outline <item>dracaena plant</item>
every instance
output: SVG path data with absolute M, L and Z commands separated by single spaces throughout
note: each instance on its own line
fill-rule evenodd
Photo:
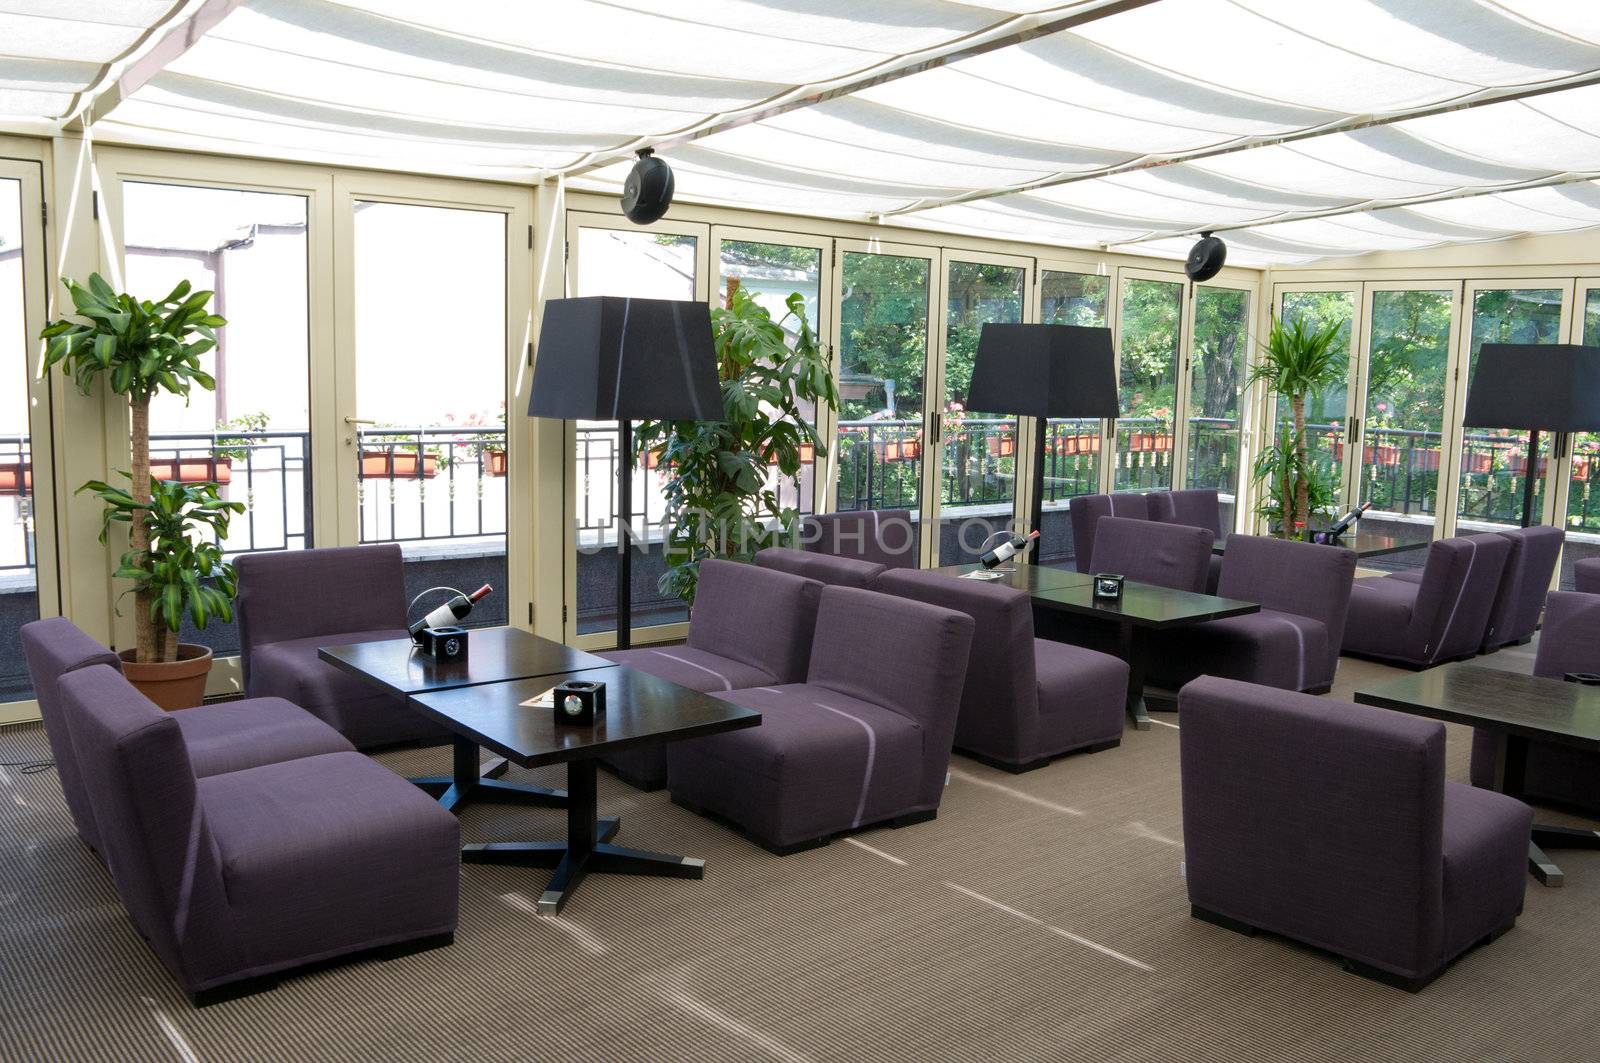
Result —
M 1263 355 L 1246 382 L 1265 381 L 1290 407 L 1292 433 L 1265 452 L 1256 470 L 1258 478 L 1268 479 L 1272 494 L 1265 502 L 1262 512 L 1276 515 L 1283 538 L 1300 538 L 1307 532 L 1315 501 L 1317 474 L 1310 456 L 1306 434 L 1306 404 L 1308 397 L 1345 379 L 1347 363 L 1334 344 L 1343 322 L 1334 322 L 1319 330 L 1298 317 L 1286 325 L 1274 316 L 1267 339 L 1261 345 Z
M 151 397 L 161 390 L 187 397 L 194 385 L 213 391 L 215 380 L 201 368 L 201 356 L 216 346 L 216 329 L 227 322 L 207 309 L 213 292 L 196 290 L 185 280 L 161 300 L 144 300 L 116 291 L 96 273 L 85 286 L 64 278 L 76 316 L 50 322 L 40 335 L 46 342 L 40 375 L 60 363 L 85 394 L 103 377 L 113 392 L 126 396 L 130 410 L 131 474 L 127 491 L 94 480 L 79 489 L 97 492 L 107 505 L 105 531 L 114 523 L 128 524 L 129 548 L 115 574 L 134 581 L 137 662 L 176 660 L 178 627 L 185 610 L 201 625 L 209 616 L 231 616 L 231 607 L 224 613 L 213 594 L 187 596 L 184 589 L 210 577 L 224 599 L 232 597 L 232 573 L 214 543 L 203 549 L 188 540 L 188 528 L 205 527 L 224 536 L 229 513 L 242 511 L 242 505 L 221 501 L 216 484 L 195 484 L 175 491 L 161 484 L 158 505 L 153 498 L 150 472 L 149 417 Z M 178 588 L 176 601 L 168 587 Z
M 792 537 L 800 514 L 795 507 L 783 505 L 768 473 L 774 466 L 781 477 L 798 482 L 807 446 L 821 459 L 827 451 L 806 408 L 838 407 L 838 392 L 829 364 L 806 317 L 802 294 L 791 294 L 786 301 L 788 312 L 777 320 L 733 279 L 724 305 L 710 310 L 723 402 L 723 418 L 718 421 L 644 421 L 636 431 L 634 456 L 653 453 L 665 475 L 663 486 L 667 570 L 658 581 L 661 593 L 693 603 L 699 562 L 706 558 L 749 559 L 764 541 Z M 795 335 L 791 346 L 785 333 L 787 324 Z

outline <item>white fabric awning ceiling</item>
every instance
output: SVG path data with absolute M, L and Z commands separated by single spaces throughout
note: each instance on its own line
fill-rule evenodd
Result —
M 1600 226 L 1600 131 L 1600 1 L 1555 0 L 1163 0 L 1147 3 L 914 0 L 551 0 L 245 0 L 92 127 L 101 140 L 517 180 L 570 172 L 573 187 L 618 191 L 635 148 L 662 138 L 681 199 L 839 217 L 880 217 L 892 224 L 1181 257 L 1200 228 L 1225 228 L 1233 263 L 1260 265 Z M 0 127 L 66 117 L 105 65 L 126 56 L 157 21 L 202 0 L 113 0 L 101 3 L 0 0 Z M 1045 36 L 1035 31 L 1072 14 L 1099 15 Z M 942 64 L 924 62 L 983 43 L 1004 44 Z

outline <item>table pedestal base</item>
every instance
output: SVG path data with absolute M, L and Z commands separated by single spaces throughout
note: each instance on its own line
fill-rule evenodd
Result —
M 1532 839 L 1529 844 L 1529 870 L 1545 887 L 1556 888 L 1564 887 L 1564 873 L 1546 854 L 1544 849 L 1600 849 L 1600 831 L 1590 829 L 1563 827 L 1535 824 L 1532 831 Z
M 1129 666 L 1129 681 L 1126 702 L 1126 710 L 1134 725 L 1136 730 L 1147 731 L 1151 729 L 1151 721 L 1144 695 L 1145 669 L 1148 640 L 1143 629 L 1129 624 L 1124 624 L 1121 629 L 1122 658 Z
M 536 905 L 541 915 L 557 915 L 586 875 L 593 873 L 629 874 L 694 879 L 703 878 L 704 861 L 700 859 L 626 848 L 608 844 L 619 828 L 618 818 L 597 819 L 597 792 L 596 765 L 592 759 L 568 762 L 568 836 L 565 842 L 500 842 L 469 844 L 462 848 L 463 862 L 551 868 L 555 871 Z
M 508 761 L 498 757 L 480 766 L 478 745 L 456 736 L 452 741 L 452 775 L 415 777 L 408 780 L 436 798 L 447 811 L 458 813 L 462 805 L 472 801 L 487 801 L 549 807 L 566 807 L 567 792 L 532 785 L 504 782 L 498 778 L 508 770 Z

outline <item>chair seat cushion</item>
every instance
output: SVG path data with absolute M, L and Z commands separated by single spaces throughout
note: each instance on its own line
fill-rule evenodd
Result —
M 280 698 L 256 698 L 191 708 L 174 714 L 196 776 L 205 777 L 310 756 L 354 750 L 350 742 L 328 725 L 296 705 Z
M 1396 633 L 1403 633 L 1409 628 L 1420 584 L 1391 576 L 1356 579 L 1352 587 L 1344 643 L 1344 649 L 1397 656 L 1402 650 L 1391 643 Z
M 1411 568 L 1388 574 L 1386 578 L 1396 581 L 1420 585 L 1423 577 L 1423 568 Z
M 733 820 L 768 844 L 782 846 L 823 837 L 907 812 L 917 799 L 924 754 L 924 732 L 919 722 L 894 711 L 812 684 L 798 684 L 721 692 L 717 696 L 762 712 L 762 724 L 756 727 L 675 743 L 668 748 L 669 784 L 674 796 Z
M 341 751 L 202 778 L 197 790 L 221 869 L 230 908 L 238 922 L 239 944 L 249 958 L 239 966 L 267 970 L 285 958 L 306 959 L 395 940 L 447 932 L 456 926 L 460 833 L 455 817 L 414 786 L 362 754 Z
M 318 647 L 409 637 L 405 629 L 387 629 L 290 640 L 257 646 L 252 653 L 248 694 L 253 697 L 276 696 L 297 704 L 329 724 L 360 748 L 426 739 L 443 741 L 448 736 L 444 729 L 407 707 L 403 697 L 389 693 L 318 658 Z
M 1289 690 L 1304 691 L 1327 686 L 1332 679 L 1327 629 L 1321 621 L 1280 610 L 1262 609 L 1256 613 L 1209 621 L 1161 634 L 1151 663 L 1150 678 L 1159 685 L 1176 690 L 1199 675 L 1211 675 Z
M 1495 792 L 1446 781 L 1443 810 L 1443 843 L 1444 961 L 1466 950 L 1486 935 L 1507 927 L 1521 911 L 1526 878 L 1526 858 L 1533 818 L 1532 810 L 1520 801 Z
M 1034 650 L 1040 720 L 1040 755 L 1046 756 L 1119 739 L 1123 732 L 1129 670 L 1127 663 L 1113 656 L 1071 644 L 1035 639 Z

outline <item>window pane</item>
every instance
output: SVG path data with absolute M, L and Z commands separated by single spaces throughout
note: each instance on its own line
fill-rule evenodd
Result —
M 756 242 L 723 240 L 719 251 L 721 286 L 719 296 L 725 303 L 729 278 L 735 278 L 776 321 L 783 321 L 790 313 L 786 301 L 792 293 L 803 296 L 806 318 L 813 332 L 818 330 L 822 252 L 816 248 Z M 776 491 L 781 505 L 796 507 L 801 514 L 812 513 L 814 506 L 815 459 L 813 455 L 805 458 L 798 481 L 783 478 L 774 465 L 768 475 L 768 489 Z M 797 334 L 797 323 L 791 319 L 784 324 L 787 344 L 793 348 Z M 815 404 L 807 402 L 802 407 L 807 424 L 816 425 Z
M 1372 300 L 1360 501 L 1373 503 L 1373 509 L 1363 520 L 1364 527 L 1423 545 L 1431 540 L 1437 501 L 1453 292 L 1445 291 L 1375 291 Z M 1408 551 L 1406 561 L 1421 562 L 1422 551 L 1414 559 Z
M 617 569 L 617 483 L 620 439 L 617 421 L 577 421 L 576 427 L 577 632 L 588 633 L 616 630 Z M 643 231 L 579 228 L 575 296 L 611 295 L 682 300 L 696 299 L 698 245 L 694 236 Z M 665 570 L 662 526 L 664 470 L 646 468 L 646 462 L 633 469 L 631 493 L 633 519 L 630 593 L 633 629 L 688 620 L 688 609 L 680 599 L 663 596 L 657 583 Z
M 135 182 L 123 183 L 126 288 L 138 298 L 161 299 L 181 281 L 216 292 L 211 307 L 230 322 L 218 332 L 218 347 L 202 357 L 203 368 L 217 379 L 215 392 L 195 388 L 188 399 L 158 392 L 151 404 L 152 475 L 161 479 L 216 480 L 229 500 L 244 503 L 247 511 L 232 518 L 226 549 L 231 553 L 311 547 L 307 208 L 304 196 Z M 218 657 L 238 652 L 237 624 L 213 620 L 202 633 L 185 622 L 179 639 L 209 645 Z
M 1011 524 L 1015 505 L 1016 453 L 1018 422 L 1017 416 L 969 410 L 968 395 L 979 337 L 983 323 L 1021 323 L 1025 272 L 1022 268 L 956 260 L 948 264 L 945 346 L 945 396 L 942 431 L 941 515 L 939 565 L 961 564 L 976 560 L 988 535 Z
M 1529 433 L 1506 430 L 1471 428 L 1463 431 L 1457 529 L 1474 531 L 1521 524 Z M 1474 295 L 1470 343 L 1469 390 L 1479 351 L 1484 343 L 1546 344 L 1559 342 L 1563 291 L 1559 289 L 1480 290 Z M 1540 440 L 1532 514 L 1533 523 L 1539 523 L 1546 477 L 1542 474 L 1549 455 L 1550 433 L 1543 433 Z
M 839 388 L 841 401 L 837 440 L 839 471 L 836 505 L 837 510 L 910 509 L 914 521 L 919 514 L 923 440 L 922 416 L 928 331 L 930 264 L 928 259 L 846 251 L 842 257 L 841 347 Z
M 13 633 L 22 624 L 38 618 L 35 541 L 34 537 L 32 455 L 30 443 L 28 350 L 30 346 L 24 314 L 24 262 L 22 235 L 21 183 L 13 179 L 0 179 L 0 626 Z M 0 702 L 32 698 L 31 682 L 15 635 L 0 642 Z
M 1568 590 L 1574 589 L 1572 566 L 1579 559 L 1600 556 L 1600 433 L 1579 433 L 1574 437 L 1571 479 L 1566 520 L 1567 538 L 1562 560 L 1561 588 Z M 1600 289 L 1589 289 L 1585 295 L 1582 342 L 1586 346 L 1600 346 Z
M 1201 287 L 1195 290 L 1194 328 L 1188 412 L 1187 488 L 1216 488 L 1219 493 L 1224 536 L 1232 528 L 1239 477 L 1240 442 L 1239 407 L 1249 343 L 1250 292 L 1241 290 Z
M 1045 456 L 1043 521 L 1039 561 L 1058 565 L 1075 559 L 1068 508 L 1070 498 L 1099 491 L 1101 422 L 1091 418 L 1056 418 L 1049 421 Z M 1041 318 L 1044 323 L 1103 327 L 1108 324 L 1109 277 L 1095 275 L 1045 270 L 1041 276 Z
M 1347 383 L 1342 380 L 1337 384 L 1308 396 L 1305 412 L 1308 450 L 1314 466 L 1332 489 L 1335 511 L 1344 508 L 1342 467 L 1345 433 L 1349 416 Z M 1284 293 L 1281 321 L 1286 325 L 1301 319 L 1310 331 L 1324 330 L 1336 322 L 1342 323 L 1334 342 L 1334 348 L 1347 365 L 1350 356 L 1355 299 L 1355 293 L 1350 291 Z M 1276 406 L 1279 430 L 1292 422 L 1292 411 L 1287 401 L 1279 401 Z
M 1170 488 L 1177 364 L 1180 341 L 1183 289 L 1180 283 L 1129 278 L 1122 285 L 1120 353 L 1120 417 L 1117 421 L 1115 491 Z
M 354 218 L 356 416 L 374 423 L 358 425 L 360 534 L 362 542 L 398 541 L 404 544 L 407 599 L 438 586 L 470 591 L 488 583 L 496 592 L 475 607 L 467 623 L 473 627 L 507 623 L 506 505 L 507 461 L 506 439 L 505 216 L 499 212 L 358 201 Z

